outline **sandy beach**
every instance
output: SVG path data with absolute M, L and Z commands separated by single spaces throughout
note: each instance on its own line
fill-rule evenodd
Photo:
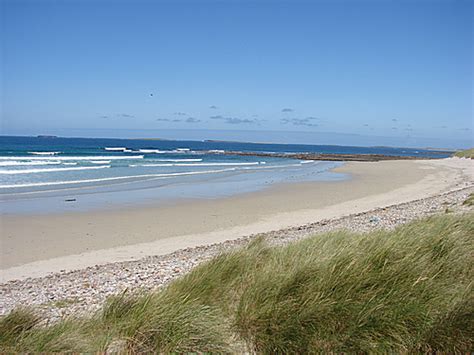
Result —
M 347 215 L 427 197 L 472 185 L 474 181 L 474 166 L 472 160 L 451 159 L 420 161 L 350 162 L 336 170 L 350 175 L 351 179 L 345 181 L 289 184 L 275 186 L 259 192 L 244 194 L 222 199 L 177 201 L 172 206 L 158 207 L 151 206 L 90 213 L 74 213 L 22 216 L 3 216 L 1 220 L 1 282 L 30 277 L 40 277 L 55 272 L 80 269 L 91 266 L 128 260 L 135 260 L 147 256 L 168 254 L 181 249 L 231 240 L 247 235 L 282 229 Z

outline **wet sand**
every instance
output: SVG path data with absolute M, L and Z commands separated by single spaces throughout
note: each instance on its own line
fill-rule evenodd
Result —
M 136 259 L 149 255 L 164 255 L 183 248 L 219 242 L 251 234 L 270 231 L 346 215 L 426 197 L 474 183 L 474 164 L 472 160 L 458 159 L 445 159 L 428 161 L 350 162 L 335 171 L 350 174 L 352 179 L 344 181 L 284 184 L 260 191 L 221 199 L 176 201 L 173 205 L 158 207 L 152 206 L 120 209 L 112 211 L 66 213 L 53 215 L 3 216 L 0 221 L 1 243 L 1 277 L 3 281 L 18 278 L 41 276 L 62 270 L 72 270 L 110 262 Z

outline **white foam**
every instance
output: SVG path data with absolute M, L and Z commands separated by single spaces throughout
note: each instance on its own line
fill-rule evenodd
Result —
M 63 162 L 62 165 L 77 165 L 77 163 L 75 162 Z
M 89 183 L 107 181 L 121 180 L 137 178 L 147 178 L 156 179 L 173 177 L 178 176 L 196 175 L 218 173 L 237 170 L 235 168 L 228 168 L 230 169 L 212 170 L 204 171 L 184 172 L 178 173 L 156 174 L 147 174 L 141 175 L 127 176 L 104 178 L 93 179 L 77 180 L 66 181 L 48 182 L 32 183 L 9 185 L 0 185 L 0 188 L 11 188 L 34 187 L 64 185 L 74 184 Z
M 154 159 L 154 161 L 171 162 L 199 162 L 203 160 L 201 159 Z
M 180 163 L 158 164 L 133 164 L 128 166 L 133 167 L 158 167 L 173 166 L 178 167 L 183 166 L 187 167 L 200 166 L 240 166 L 259 165 L 259 162 L 239 163 L 232 163 L 228 162 L 230 163 Z
M 105 147 L 104 149 L 107 151 L 123 151 L 128 149 L 125 147 Z
M 270 169 L 286 168 L 291 167 L 301 167 L 301 164 L 288 164 L 286 165 L 272 165 L 268 166 L 250 167 L 246 167 L 240 168 L 243 170 L 251 170 Z
M 111 160 L 91 160 L 90 163 L 95 164 L 110 164 L 111 162 Z
M 132 164 L 128 166 L 130 167 L 149 167 L 170 166 L 174 166 L 179 164 L 173 164 L 171 163 L 188 162 L 200 162 L 203 160 L 201 159 L 153 159 L 152 161 L 167 162 L 171 162 L 169 163 L 163 164 L 165 163 L 161 163 L 153 164 L 155 163 L 143 164 Z
M 161 154 L 184 153 L 191 153 L 190 149 L 184 148 L 177 148 L 179 149 L 169 150 L 149 149 L 139 149 L 137 152 L 148 154 Z
M 96 167 L 82 167 L 60 168 L 38 169 L 34 169 L 12 170 L 1 170 L 0 168 L 0 175 L 8 175 L 25 174 L 40 173 L 61 172 L 67 171 L 88 170 L 93 170 L 97 169 L 110 168 L 110 166 L 98 166 Z
M 55 155 L 61 153 L 59 152 L 28 152 L 29 154 L 38 155 L 47 155 L 45 156 L 51 155 Z
M 49 156 L 39 157 L 28 157 L 22 156 L 10 157 L 12 156 L 6 157 L 0 157 L 0 161 L 5 160 L 45 160 L 49 159 L 54 160 L 59 160 L 63 161 L 68 160 L 127 160 L 138 159 L 142 159 L 145 157 L 142 155 L 135 155 L 131 156 L 55 156 L 47 157 Z
M 315 162 L 315 160 L 303 160 L 299 162 L 301 163 L 299 164 L 306 164 Z
M 0 166 L 31 166 L 50 165 L 54 165 L 61 164 L 61 162 L 59 161 L 0 161 Z
M 176 148 L 178 149 L 170 150 L 148 149 L 140 149 L 136 152 L 142 153 L 149 154 L 175 154 L 192 153 L 196 153 L 187 148 Z
M 173 164 L 176 166 L 242 166 L 259 165 L 259 162 L 240 162 L 242 163 L 224 162 L 220 163 L 216 162 L 217 163 L 191 163 Z
M 125 147 L 105 147 L 104 149 L 107 151 L 125 152 L 127 153 L 132 152 L 134 151 Z
M 168 153 L 171 151 L 164 151 L 156 149 L 139 149 L 138 152 L 148 154 L 161 154 Z

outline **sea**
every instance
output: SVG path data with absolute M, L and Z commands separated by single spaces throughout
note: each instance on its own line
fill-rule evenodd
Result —
M 214 141 L 183 141 L 140 139 L 67 138 L 46 136 L 26 137 L 0 136 L 0 214 L 43 213 L 78 211 L 87 211 L 97 208 L 129 207 L 144 204 L 169 203 L 178 199 L 212 199 L 261 190 L 272 185 L 291 182 L 322 181 L 335 181 L 351 178 L 343 174 L 335 173 L 332 169 L 344 163 L 338 162 L 314 161 L 269 157 L 226 155 L 226 151 L 290 153 L 377 154 L 440 158 L 448 157 L 449 153 L 441 151 L 405 148 L 278 144 L 268 144 Z

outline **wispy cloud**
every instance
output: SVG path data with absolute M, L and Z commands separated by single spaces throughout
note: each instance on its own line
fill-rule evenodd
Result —
M 394 118 L 395 119 L 392 119 L 393 122 L 397 122 L 398 120 Z
M 282 119 L 279 121 L 283 124 L 292 124 L 296 126 L 310 126 L 315 127 L 319 125 L 315 122 L 319 119 L 316 117 L 307 117 L 305 118 L 288 118 Z
M 284 108 L 280 111 L 284 113 L 289 113 L 294 112 L 294 109 L 290 108 Z
M 228 124 L 254 124 L 258 123 L 258 120 L 256 119 L 251 119 L 232 117 L 225 117 L 221 115 L 217 115 L 213 116 L 210 116 L 210 119 L 219 120 L 221 120 Z
M 188 115 L 186 113 L 182 112 L 174 112 L 174 115 L 179 116 L 183 116 Z
M 135 116 L 130 114 L 122 113 L 116 115 L 119 117 L 124 118 L 135 118 Z
M 116 113 L 118 114 L 106 115 L 101 115 L 100 118 L 105 119 L 123 118 L 135 118 L 135 116 L 131 114 L 123 113 Z
M 225 119 L 226 123 L 231 124 L 252 124 L 256 123 L 256 120 L 246 119 L 236 118 L 232 117 L 228 117 Z
M 210 109 L 218 109 L 218 107 L 214 105 L 209 106 Z
M 193 117 L 188 117 L 188 118 L 184 120 L 180 118 L 169 119 L 167 118 L 157 118 L 156 121 L 165 122 L 173 122 L 177 123 L 177 122 L 196 123 L 200 122 L 202 121 L 198 119 Z

